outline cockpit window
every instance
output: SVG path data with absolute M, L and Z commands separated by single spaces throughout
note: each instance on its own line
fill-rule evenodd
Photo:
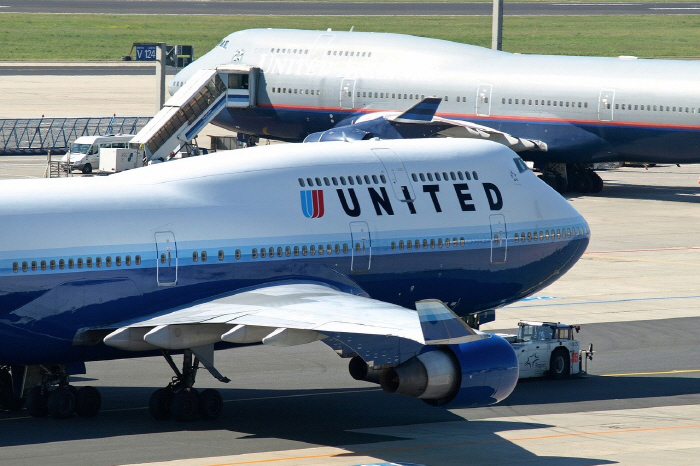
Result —
M 513 159 L 514 162 L 516 166 L 519 171 L 519 173 L 522 173 L 529 170 L 529 169 L 525 163 L 521 158 L 518 157 Z

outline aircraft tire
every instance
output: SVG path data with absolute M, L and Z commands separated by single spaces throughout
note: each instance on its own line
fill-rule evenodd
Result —
M 223 410 L 223 400 L 221 395 L 218 390 L 212 389 L 204 389 L 199 396 L 199 414 L 202 419 L 209 420 L 217 419 L 221 414 Z
M 47 400 L 46 396 L 42 392 L 42 388 L 38 386 L 31 389 L 28 393 L 25 406 L 27 411 L 30 416 L 35 417 L 46 417 L 48 414 Z
M 49 393 L 47 403 L 48 413 L 53 417 L 59 419 L 64 419 L 70 417 L 75 414 L 76 404 L 75 396 L 72 390 L 67 387 L 59 387 Z
M 84 174 L 88 174 L 92 173 L 92 165 L 88 163 L 83 167 L 82 172 Z
M 0 374 L 0 406 L 9 411 L 17 411 L 21 410 L 24 404 L 25 400 L 24 398 L 16 398 L 13 393 L 12 380 L 10 373 L 6 371 L 2 371 Z
M 101 396 L 99 391 L 95 388 L 91 386 L 84 386 L 77 391 L 76 400 L 76 413 L 82 417 L 93 417 L 99 413 L 101 406 Z
M 182 389 L 173 395 L 171 406 L 172 415 L 175 420 L 183 422 L 187 422 L 196 419 L 198 414 L 199 398 L 197 391 L 192 389 Z
M 557 348 L 552 354 L 550 360 L 550 365 L 549 372 L 551 377 L 557 379 L 562 379 L 568 377 L 570 372 L 570 366 L 568 350 L 564 348 Z
M 604 183 L 601 177 L 596 173 L 592 171 L 589 173 L 593 183 L 592 184 L 592 188 L 590 192 L 593 193 L 599 193 L 603 190 L 604 184 Z
M 161 388 L 154 391 L 149 401 L 149 411 L 152 417 L 157 420 L 165 420 L 170 418 L 172 414 L 171 411 L 171 401 L 173 397 L 172 391 L 168 388 Z

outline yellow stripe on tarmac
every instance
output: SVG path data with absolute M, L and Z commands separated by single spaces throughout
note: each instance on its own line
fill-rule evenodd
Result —
M 626 376 L 649 375 L 671 374 L 688 373 L 696 373 L 700 372 L 700 369 L 693 370 L 675 370 L 667 371 L 645 372 L 628 373 L 606 374 L 601 374 L 600 377 L 619 377 Z
M 298 465 L 300 461 L 311 461 L 326 458 L 345 458 L 352 462 L 356 460 L 381 456 L 391 452 L 431 449 L 479 445 L 533 441 L 552 439 L 601 436 L 648 432 L 655 432 L 688 429 L 700 429 L 700 423 L 690 425 L 683 425 L 601 431 L 561 433 L 533 436 L 514 437 L 489 440 L 479 440 L 460 442 L 454 442 L 438 444 L 429 444 L 360 451 L 350 451 L 334 447 L 316 448 L 309 450 L 319 452 L 314 454 L 291 456 L 292 451 L 285 451 L 249 454 L 239 456 L 212 458 L 215 462 L 208 463 L 205 458 L 200 459 L 205 461 L 201 463 L 197 460 L 196 465 L 207 466 L 239 466 L 250 464 L 280 463 L 288 461 L 292 464 Z M 261 455 L 276 455 L 276 457 L 260 458 Z M 154 463 L 178 465 L 178 461 L 170 463 Z M 324 464 L 322 463 L 311 462 L 307 464 Z M 321 453 L 324 449 L 327 452 Z

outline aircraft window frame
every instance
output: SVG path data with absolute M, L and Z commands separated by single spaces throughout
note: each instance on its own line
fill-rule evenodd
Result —
M 87 268 L 92 268 L 93 264 L 93 260 L 92 257 L 87 257 L 85 263 Z
M 310 245 L 309 248 L 309 255 L 311 256 L 315 256 L 316 254 L 316 246 L 314 245 Z
M 346 185 L 346 181 L 344 176 L 340 176 L 340 182 L 342 186 L 345 186 Z
M 379 181 L 376 175 L 372 175 L 372 179 L 374 184 L 379 184 Z
M 438 238 L 437 242 L 437 246 L 440 250 L 443 246 L 443 240 L 442 238 Z
M 318 245 L 318 249 L 317 249 L 319 257 L 320 256 L 324 255 L 324 246 L 322 245 Z
M 332 184 L 335 186 L 338 186 L 338 179 L 335 177 L 331 177 Z
M 307 256 L 308 252 L 308 247 L 305 245 L 303 245 L 301 249 L 302 256 Z
M 476 171 L 472 171 L 473 178 L 476 182 L 477 181 L 479 180 L 478 173 Z
M 23 272 L 27 272 L 28 270 L 28 263 L 27 261 L 23 261 L 22 264 L 22 270 Z
M 254 260 L 255 259 L 258 257 L 258 252 L 257 248 L 252 248 L 251 252 L 251 256 Z
M 301 187 L 305 187 L 305 183 L 303 179 L 304 178 L 298 178 L 298 181 Z
M 78 269 L 82 269 L 84 263 L 83 258 L 78 258 L 76 262 L 76 265 Z
M 310 178 L 306 178 L 308 179 L 306 180 L 309 187 L 313 187 L 313 182 L 312 178 L 308 177 Z
M 340 244 L 339 243 L 335 243 L 334 247 L 334 251 L 336 255 L 339 255 L 341 250 L 340 248 Z
M 467 171 L 464 172 L 465 176 L 465 177 L 467 181 L 471 181 L 471 174 Z
M 192 256 L 192 262 L 198 262 L 199 258 L 199 254 L 198 251 L 193 251 Z
M 58 262 L 59 271 L 60 270 L 64 270 L 66 265 L 65 261 L 64 259 L 60 259 Z
M 97 256 L 95 259 L 95 264 L 96 268 L 101 268 L 102 264 L 102 260 L 101 256 Z
M 516 232 L 514 235 L 514 242 L 517 243 L 519 242 L 519 234 Z
M 293 250 L 293 254 L 295 257 L 299 256 L 300 253 L 300 249 L 298 245 L 295 245 Z
M 384 174 L 380 174 L 380 177 L 379 177 L 382 184 L 386 184 L 387 183 L 386 176 L 385 178 Z
M 349 247 L 347 243 L 343 243 L 343 254 L 348 254 L 349 252 Z
M 406 241 L 406 249 L 408 250 L 412 250 L 413 243 L 410 239 Z
M 326 253 L 327 255 L 331 255 L 333 251 L 333 248 L 331 244 L 330 243 L 326 245 Z
M 360 175 L 356 175 L 355 178 L 357 182 L 358 185 L 362 185 L 362 177 Z
M 218 259 L 219 261 L 223 261 L 225 257 L 225 255 L 224 250 L 219 250 L 218 253 Z
M 42 260 L 40 263 L 40 269 L 43 271 L 45 271 L 47 267 L 47 264 L 45 260 Z
M 368 175 L 364 175 L 364 178 L 365 184 L 369 185 L 373 183 L 370 181 L 370 177 Z
M 355 183 L 353 178 L 352 176 L 348 176 L 348 182 L 350 186 L 354 186 Z
M 428 179 L 428 181 L 432 182 L 433 181 L 433 177 L 432 173 L 428 172 L 427 171 L 426 175 Z
M 461 171 L 460 171 L 458 172 L 457 173 L 458 179 L 460 180 L 464 180 L 463 175 Z
M 532 241 L 532 232 L 529 232 L 528 230 L 527 235 L 527 241 L 530 242 Z
M 322 186 L 321 178 L 317 177 L 315 179 L 316 186 Z
M 328 177 L 324 177 L 323 179 L 325 187 L 326 186 L 330 186 L 330 181 Z
M 399 250 L 403 250 L 404 248 L 404 242 L 403 240 L 399 240 L 398 246 Z
M 274 258 L 275 256 L 275 251 L 274 247 L 270 246 L 268 250 L 268 258 Z
M 442 181 L 441 178 L 441 176 L 439 172 L 435 172 L 434 174 L 435 176 L 435 180 L 439 182 Z

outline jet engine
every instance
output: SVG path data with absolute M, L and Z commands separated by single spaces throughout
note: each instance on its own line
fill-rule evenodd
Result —
M 327 130 L 322 132 L 318 132 L 310 134 L 302 141 L 306 143 L 313 142 L 344 141 L 353 141 L 368 140 L 373 137 L 373 133 L 349 126 L 346 126 L 341 128 Z
M 516 355 L 510 344 L 501 337 L 492 335 L 482 340 L 457 345 L 437 346 L 426 346 L 423 352 L 398 366 L 381 371 L 378 378 L 382 389 L 387 392 L 418 398 L 431 405 L 452 408 L 480 407 L 496 403 L 504 399 L 513 391 L 518 379 L 518 363 Z M 363 368 L 361 363 L 353 358 L 350 367 L 353 378 L 377 383 L 377 371 L 367 367 Z

